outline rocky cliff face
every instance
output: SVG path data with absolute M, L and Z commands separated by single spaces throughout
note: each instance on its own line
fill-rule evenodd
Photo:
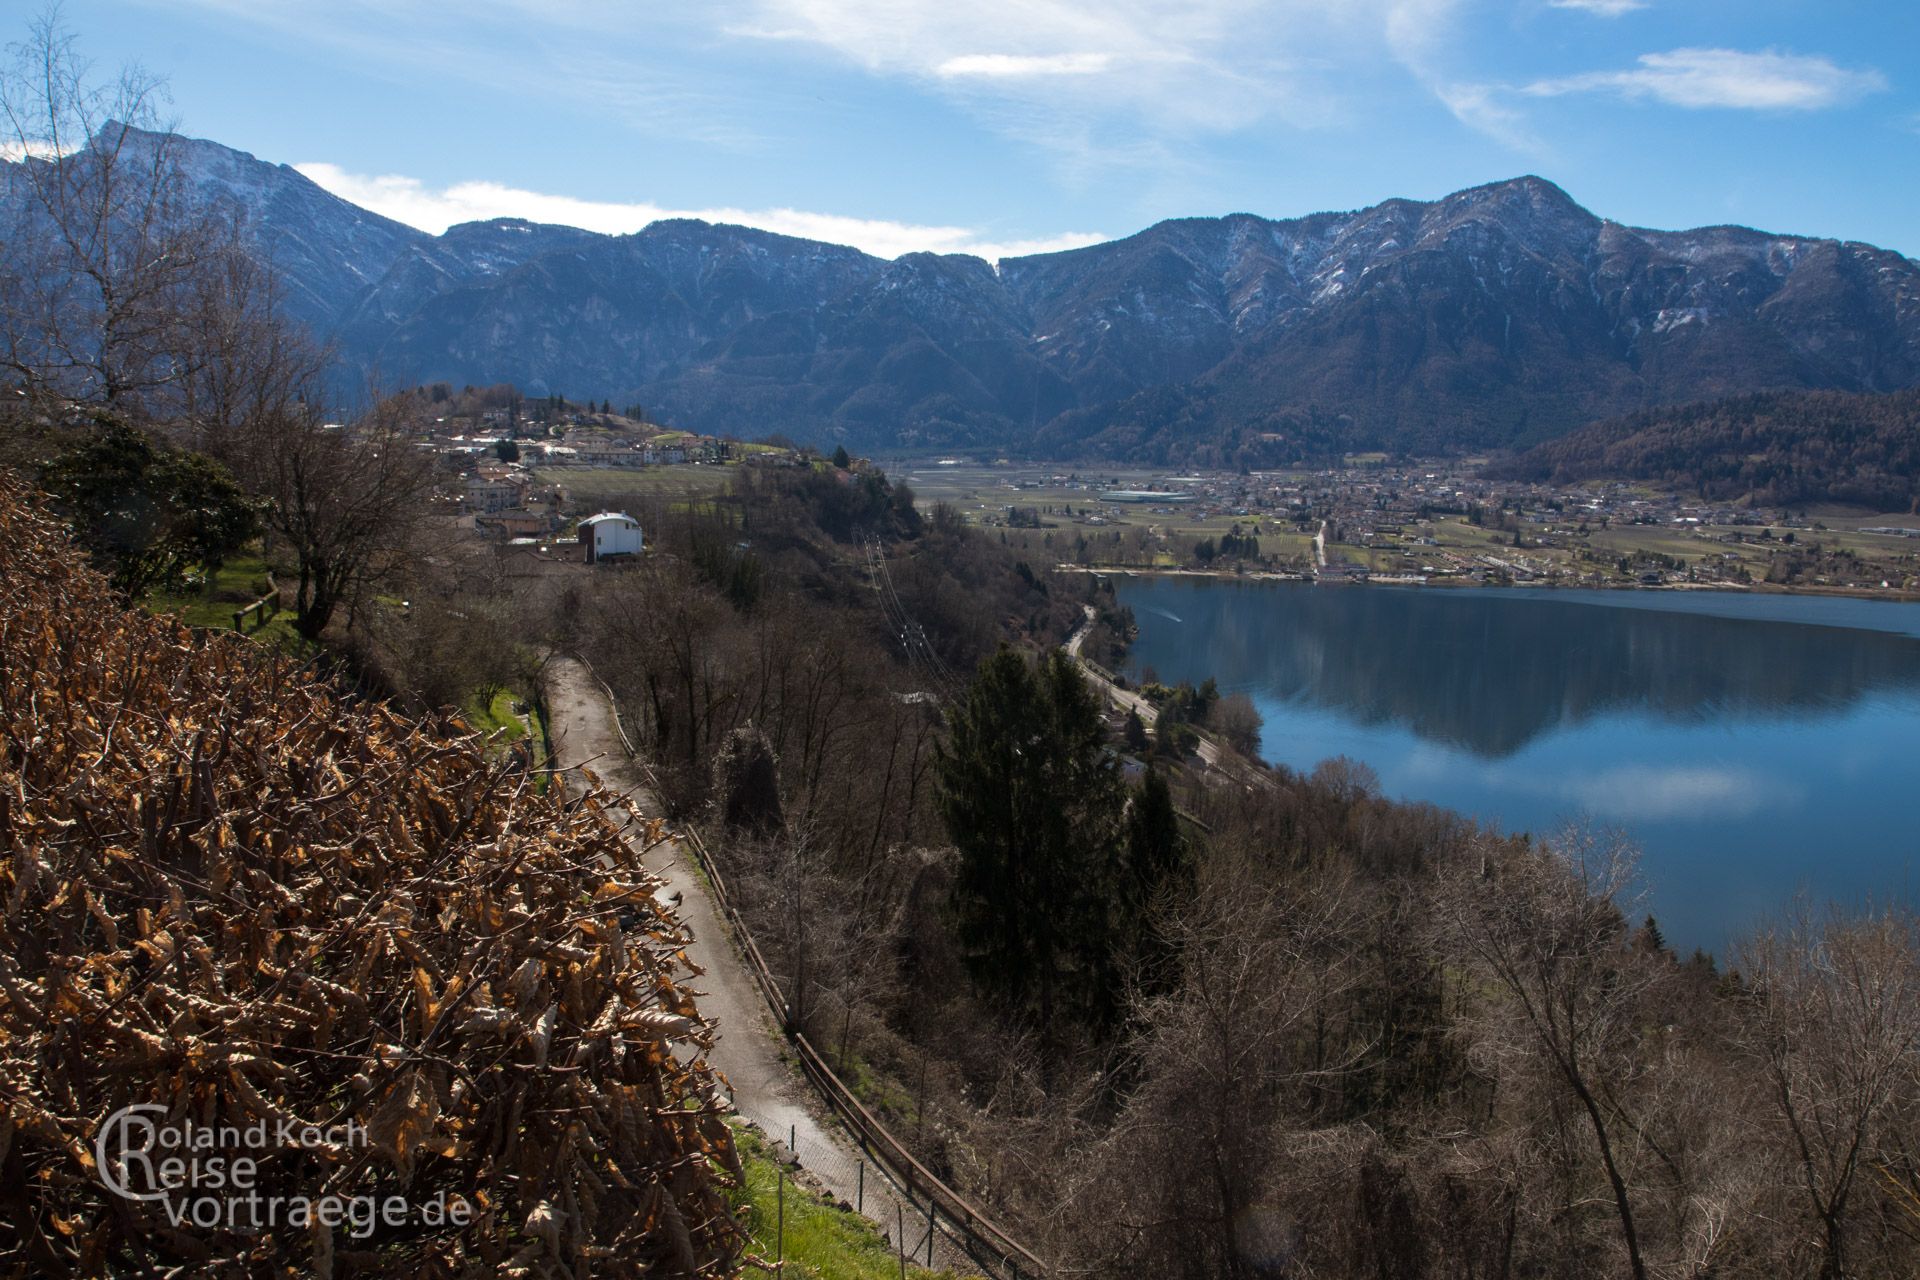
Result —
M 641 401 L 676 424 L 708 431 L 846 441 L 859 448 L 973 446 L 1160 460 L 1272 463 L 1344 448 L 1470 449 L 1546 440 L 1597 417 L 1731 392 L 1790 387 L 1880 391 L 1920 385 L 1920 264 L 1871 246 L 1725 227 L 1665 233 L 1625 227 L 1590 214 L 1551 183 L 1527 176 L 1425 203 L 1395 199 L 1362 211 L 1278 221 L 1248 215 L 1168 221 L 1111 244 L 999 262 L 915 254 L 888 263 L 855 250 L 735 227 L 668 221 L 619 238 L 504 219 L 428 236 L 338 200 L 293 171 L 202 141 L 183 151 L 192 191 L 236 209 L 288 279 L 294 313 L 335 338 L 347 359 L 398 381 L 517 382 L 579 396 Z

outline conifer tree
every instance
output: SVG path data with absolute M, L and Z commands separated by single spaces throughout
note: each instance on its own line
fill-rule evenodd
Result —
M 1179 903 L 1193 892 L 1193 871 L 1190 848 L 1181 830 L 1168 783 L 1161 772 L 1149 766 L 1128 807 L 1118 899 L 1120 913 L 1118 947 L 1132 960 L 1137 980 L 1148 990 L 1164 990 L 1172 984 L 1171 954 L 1166 928 Z
M 1123 792 L 1095 696 L 1071 660 L 1056 652 L 1036 666 L 1014 650 L 1003 649 L 982 664 L 952 720 L 937 762 L 941 813 L 960 856 L 952 897 L 955 924 L 972 979 L 981 990 L 1006 1001 L 1010 1011 L 1031 1016 L 1050 1038 L 1062 1013 L 1082 1021 L 1095 1017 L 1113 941 L 1109 905 Z

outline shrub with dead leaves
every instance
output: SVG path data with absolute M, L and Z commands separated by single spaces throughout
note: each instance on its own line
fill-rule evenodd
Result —
M 745 1241 L 726 1196 L 740 1177 L 677 924 L 653 899 L 659 885 L 620 836 L 604 793 L 566 799 L 452 721 L 405 718 L 242 640 L 123 610 L 17 480 L 0 473 L 0 1246 L 0 1272 L 31 1275 L 733 1275 Z

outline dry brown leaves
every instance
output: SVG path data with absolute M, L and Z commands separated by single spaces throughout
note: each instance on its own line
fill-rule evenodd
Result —
M 121 608 L 16 480 L 0 472 L 0 1165 L 0 1269 L 16 1274 L 731 1275 L 744 1240 L 725 1197 L 739 1170 L 703 1049 L 709 1034 L 683 981 L 685 935 L 652 898 L 658 886 L 619 837 L 598 794 L 567 803 L 450 723 L 420 723 L 360 700 L 234 636 L 201 633 Z M 101 1173 L 151 1188 L 112 1148 L 103 1171 L 94 1145 L 108 1116 L 137 1103 L 159 1124 L 222 1137 L 218 1154 L 258 1156 L 252 1189 L 286 1213 L 263 1225 L 259 1202 L 210 1228 L 170 1218 L 184 1196 L 231 1206 L 234 1188 L 209 1188 L 204 1170 L 155 1201 L 110 1195 Z M 369 1196 L 400 1198 L 410 1220 L 367 1232 L 311 1206 Z M 419 1206 L 468 1206 L 466 1224 L 421 1221 Z M 270 1135 L 263 1149 L 234 1152 L 240 1134 Z

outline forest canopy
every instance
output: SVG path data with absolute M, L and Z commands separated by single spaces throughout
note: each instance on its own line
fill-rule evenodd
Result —
M 1747 499 L 1758 505 L 1781 506 L 1838 503 L 1886 511 L 1911 511 L 1920 499 L 1920 391 L 1910 390 L 1882 396 L 1829 391 L 1763 393 L 1654 410 L 1591 425 L 1490 468 L 1495 477 L 1565 484 L 1604 479 L 1649 481 L 1716 501 Z

